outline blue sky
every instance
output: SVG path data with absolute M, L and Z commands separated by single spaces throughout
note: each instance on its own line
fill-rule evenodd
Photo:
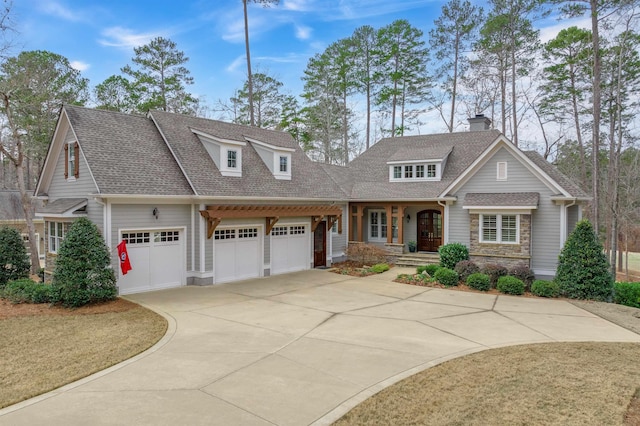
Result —
M 242 0 L 93 0 L 14 0 L 14 16 L 18 29 L 16 50 L 48 50 L 65 56 L 95 86 L 111 75 L 120 73 L 120 69 L 131 62 L 134 46 L 139 46 L 158 36 L 171 39 L 190 59 L 187 65 L 196 83 L 186 89 L 203 98 L 208 105 L 214 105 L 218 99 L 228 100 L 246 79 Z M 253 71 L 265 71 L 284 83 L 284 93 L 299 95 L 302 91 L 301 77 L 309 58 L 322 51 L 332 42 L 352 34 L 357 27 L 367 24 L 379 28 L 397 19 L 405 19 L 425 33 L 425 40 L 445 1 L 439 0 L 281 0 L 279 5 L 267 8 L 254 4 L 249 5 L 251 50 Z M 569 23 L 550 20 L 542 24 L 542 39 L 549 39 Z M 436 118 L 427 131 L 444 131 L 443 123 Z

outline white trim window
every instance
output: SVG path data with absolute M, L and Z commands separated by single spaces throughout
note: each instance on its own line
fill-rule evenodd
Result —
M 443 165 L 442 162 L 419 162 L 421 163 L 405 164 L 389 164 L 389 180 L 393 182 L 424 181 L 439 181 L 441 178 L 441 174 Z
M 369 213 L 369 240 L 374 241 L 386 241 L 387 235 L 387 218 L 385 210 L 371 210 Z
M 51 253 L 57 253 L 60 247 L 61 242 L 64 238 L 64 222 L 48 222 L 48 236 L 49 240 L 48 251 Z
M 230 169 L 237 169 L 237 152 L 238 151 L 229 149 L 227 152 L 227 168 Z
M 279 158 L 279 169 L 281 173 L 288 173 L 288 159 L 289 157 L 285 155 L 281 155 Z
M 480 242 L 487 243 L 518 244 L 519 242 L 519 229 L 520 215 L 516 214 L 482 214 L 479 219 L 480 225 Z
M 497 180 L 499 181 L 503 181 L 507 180 L 507 162 L 497 162 Z

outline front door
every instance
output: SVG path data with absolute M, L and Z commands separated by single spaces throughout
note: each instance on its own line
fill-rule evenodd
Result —
M 417 232 L 418 239 L 417 246 L 418 251 L 436 252 L 442 243 L 442 216 L 440 210 L 425 210 L 418 213 Z
M 321 221 L 318 225 L 314 233 L 314 267 L 322 267 L 326 266 L 326 221 Z

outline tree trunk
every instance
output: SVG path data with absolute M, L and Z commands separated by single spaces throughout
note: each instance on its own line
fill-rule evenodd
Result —
M 600 131 L 601 107 L 601 56 L 599 42 L 598 19 L 598 0 L 590 0 L 593 41 L 593 53 L 594 57 L 593 76 L 593 124 L 592 157 L 592 194 L 593 198 L 592 203 L 592 221 L 596 235 L 599 235 L 599 173 Z
M 580 178 L 583 189 L 586 189 L 587 185 L 587 181 L 586 166 L 584 144 L 581 133 L 581 129 L 579 117 L 579 112 L 576 93 L 576 84 L 573 64 L 571 64 L 570 69 L 572 92 L 572 104 L 574 123 L 576 131 L 576 136 L 579 148 L 580 162 Z
M 40 268 L 40 263 L 38 253 L 38 242 L 36 239 L 35 226 L 33 222 L 31 200 L 25 188 L 24 173 L 24 165 L 22 161 L 18 161 L 22 164 L 15 164 L 16 170 L 18 188 L 20 192 L 23 210 L 26 220 L 29 238 L 31 269 L 31 274 L 38 275 Z
M 254 116 L 253 101 L 253 91 L 252 76 L 250 56 L 249 35 L 247 5 L 248 0 L 243 0 L 245 39 L 247 66 L 248 76 L 247 74 L 248 82 L 248 96 L 250 115 L 250 125 L 255 126 Z
M 512 141 L 517 148 L 518 144 L 518 133 L 517 110 L 517 105 L 516 82 L 516 77 L 515 46 L 512 45 L 511 50 L 511 71 L 512 109 L 512 114 L 513 126 L 512 135 L 513 133 Z
M 456 33 L 456 39 L 454 51 L 453 78 L 452 85 L 451 108 L 450 115 L 450 119 L 448 125 L 448 129 L 449 133 L 453 133 L 453 128 L 455 108 L 456 99 L 457 91 L 457 84 L 459 53 L 460 45 L 460 35 Z

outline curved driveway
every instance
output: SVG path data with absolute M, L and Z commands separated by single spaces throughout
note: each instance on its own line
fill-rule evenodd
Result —
M 374 277 L 356 278 L 315 270 L 216 286 L 182 288 L 135 295 L 128 297 L 165 315 L 170 323 L 168 334 L 152 349 L 128 361 L 52 392 L 0 411 L 0 424 L 15 425 L 274 425 L 329 424 L 359 402 L 396 381 L 446 360 L 485 349 L 525 343 L 563 341 L 640 341 L 640 336 L 563 301 L 493 295 L 434 289 L 393 283 L 392 279 L 403 270 L 395 269 Z

